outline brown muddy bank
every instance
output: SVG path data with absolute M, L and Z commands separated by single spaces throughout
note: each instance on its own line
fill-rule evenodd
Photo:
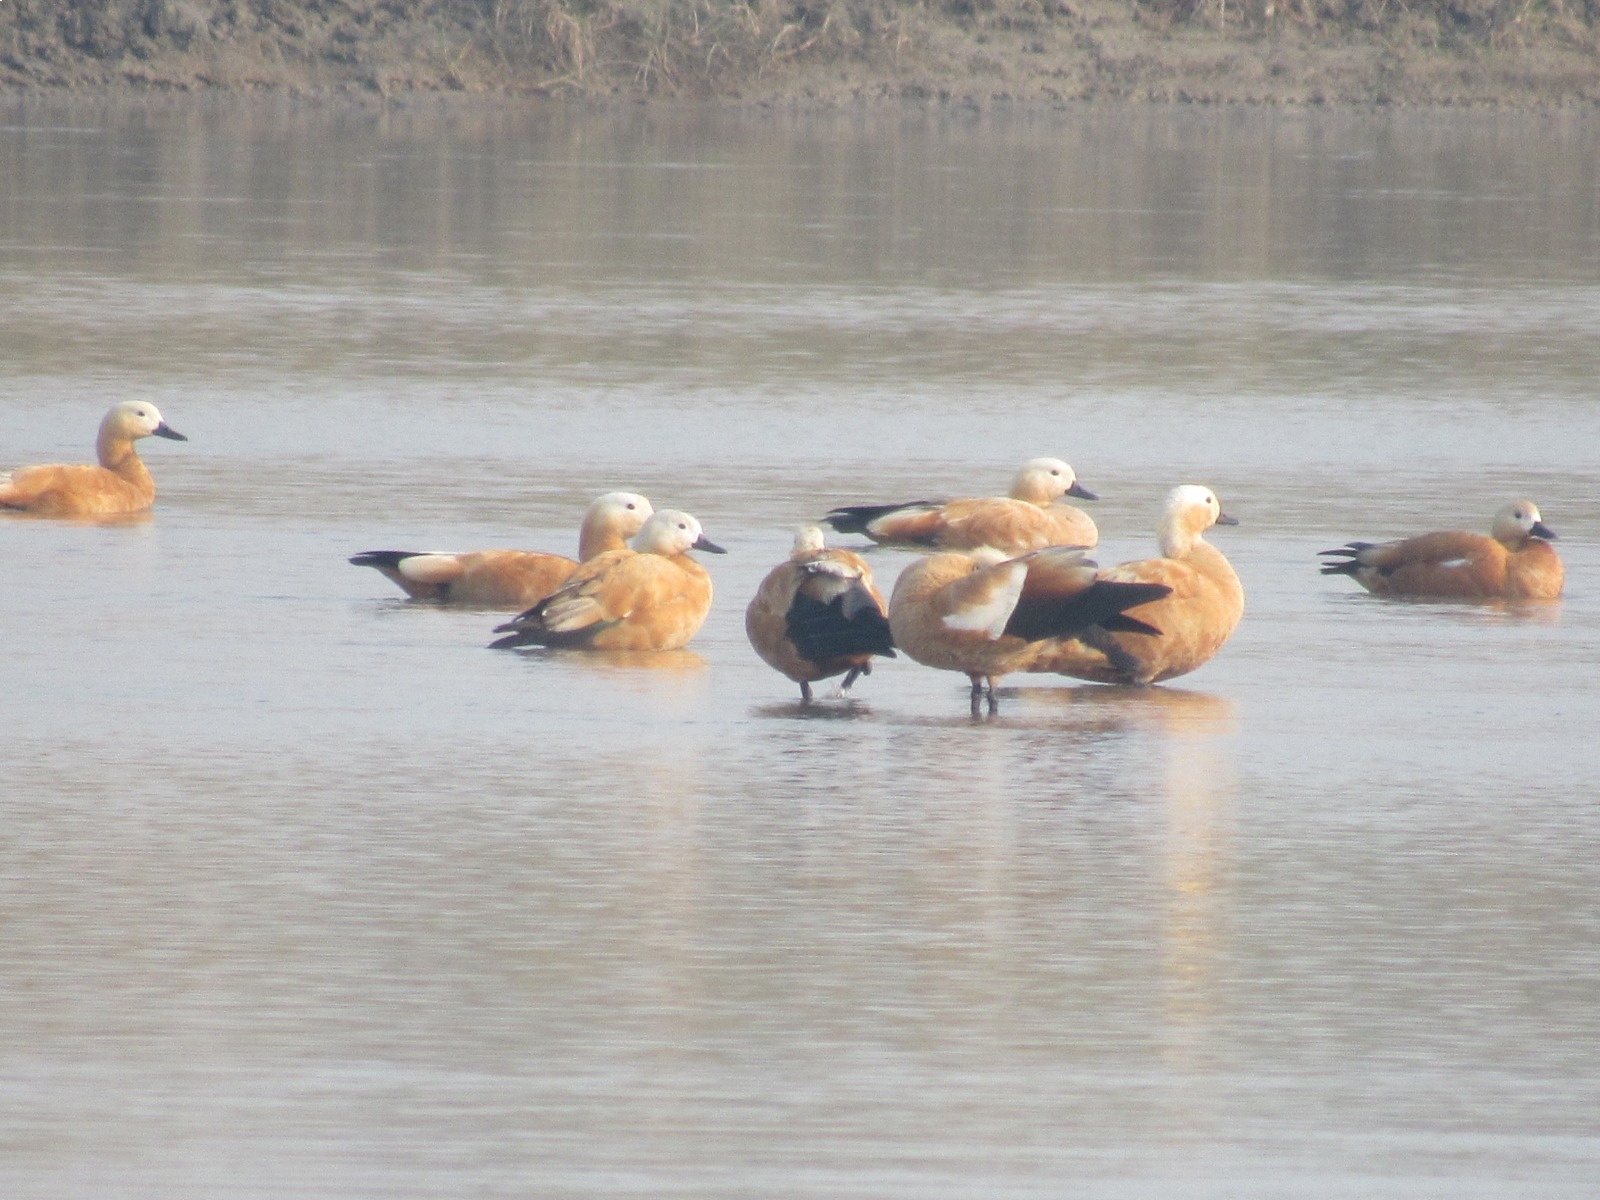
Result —
M 1131 100 L 1293 104 L 1435 104 L 1515 107 L 1593 105 L 1600 96 L 1600 0 L 1420 0 L 1407 6 L 1382 0 L 1149 0 L 937 0 L 929 2 L 785 0 L 445 0 L 421 5 L 390 0 L 115 0 L 0 0 L 0 90 L 269 91 L 303 96 L 453 93 L 699 98 L 765 103 L 841 104 L 886 99 L 978 104 Z

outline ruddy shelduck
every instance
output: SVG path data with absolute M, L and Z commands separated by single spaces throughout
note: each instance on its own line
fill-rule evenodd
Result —
M 1564 583 L 1564 565 L 1550 541 L 1556 538 L 1531 499 L 1518 499 L 1501 508 L 1494 517 L 1490 537 L 1466 531 L 1442 531 L 1382 543 L 1352 542 L 1339 549 L 1323 551 L 1322 574 L 1347 574 L 1376 595 L 1468 600 L 1548 600 L 1560 597 Z
M 1058 458 L 1031 459 L 1018 470 L 1008 496 L 987 498 L 839 507 L 827 514 L 824 520 L 840 533 L 861 533 L 881 544 L 927 549 L 972 550 L 988 547 L 1010 557 L 1051 546 L 1068 545 L 1090 548 L 1098 542 L 1098 532 L 1093 520 L 1082 510 L 1059 502 L 1064 495 L 1093 501 L 1098 496 L 1079 485 L 1072 467 Z
M 0 508 L 48 516 L 97 516 L 140 512 L 152 506 L 156 492 L 154 481 L 135 449 L 135 441 L 151 435 L 177 441 L 189 440 L 165 424 L 155 405 L 142 401 L 124 401 L 113 406 L 102 420 L 97 439 L 98 464 L 42 465 L 18 468 L 0 476 Z
M 587 510 L 579 533 L 579 560 L 552 553 L 499 549 L 462 553 L 381 551 L 364 552 L 349 559 L 353 565 L 373 567 L 415 599 L 467 606 L 520 609 L 535 605 L 565 583 L 580 563 L 623 547 L 653 513 L 650 502 L 640 494 L 613 491 L 596 499 Z
M 917 662 L 936 668 L 964 672 L 971 681 L 971 710 L 976 717 L 985 694 L 990 713 L 997 710 L 996 684 L 999 677 L 1012 672 L 1036 670 L 1035 661 L 1088 634 L 1122 630 L 1127 636 L 1153 638 L 1159 631 L 1123 613 L 1167 595 L 1169 588 L 1161 583 L 1104 581 L 1082 547 L 1053 547 L 1008 560 L 989 548 L 974 554 L 941 553 L 916 562 L 902 572 L 893 590 L 887 614 L 896 646 Z
M 508 635 L 491 643 L 495 649 L 535 645 L 602 650 L 671 650 L 686 645 L 703 624 L 711 606 L 713 591 L 710 576 L 688 553 L 696 549 L 719 554 L 726 551 L 705 538 L 699 520 L 680 510 L 661 510 L 652 515 L 633 538 L 633 549 L 612 550 L 580 565 L 560 589 L 494 631 Z
M 1236 519 L 1223 513 L 1214 491 L 1198 484 L 1175 487 L 1167 498 L 1158 534 L 1162 557 L 1129 562 L 1101 571 L 1098 578 L 1107 582 L 1154 584 L 1168 589 L 1162 598 L 1129 610 L 1127 616 L 1153 629 L 1159 636 L 1133 636 L 1117 630 L 1099 631 L 1041 654 L 1029 670 L 1046 671 L 1100 682 L 1147 685 L 1187 674 L 1211 659 L 1234 631 L 1244 611 L 1243 584 L 1224 555 L 1204 540 L 1203 533 L 1213 525 L 1237 525 Z
M 803 703 L 812 701 L 812 682 L 843 674 L 840 692 L 847 691 L 859 676 L 871 673 L 873 655 L 895 657 L 883 598 L 875 586 L 868 563 L 852 551 L 826 547 L 823 532 L 815 526 L 805 526 L 796 535 L 791 555 L 766 576 L 746 609 L 745 628 L 751 645 L 766 663 L 799 684 Z

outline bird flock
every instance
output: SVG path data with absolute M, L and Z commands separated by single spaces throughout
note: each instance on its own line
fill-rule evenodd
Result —
M 804 704 L 813 701 L 812 683 L 842 675 L 842 694 L 880 658 L 903 655 L 923 665 L 968 676 L 973 714 L 997 711 L 996 681 L 1015 672 L 1051 673 L 1109 684 L 1149 685 L 1185 675 L 1209 661 L 1230 637 L 1245 611 L 1243 587 L 1227 558 L 1203 536 L 1214 526 L 1236 525 L 1209 487 L 1186 483 L 1168 493 L 1158 529 L 1159 556 L 1102 568 L 1088 555 L 1100 538 L 1093 518 L 1064 499 L 1095 500 L 1062 459 L 1037 457 L 1020 467 L 1006 496 L 842 506 L 821 518 L 833 531 L 923 553 L 902 571 L 886 603 L 865 558 L 850 549 L 828 546 L 819 524 L 801 526 L 789 556 L 765 576 L 745 610 L 745 631 L 758 657 L 799 685 Z M 705 622 L 714 597 L 711 576 L 690 552 L 725 553 L 687 512 L 655 509 L 642 494 L 610 491 L 590 504 L 581 525 L 578 558 L 515 549 L 452 553 L 382 550 L 355 554 L 350 563 L 376 569 L 414 600 L 520 611 L 494 630 L 492 647 L 667 651 L 687 645 Z M 1383 543 L 1353 542 L 1320 553 L 1322 574 L 1348 575 L 1374 595 L 1459 600 L 1554 600 L 1563 592 L 1564 569 L 1536 504 L 1517 498 L 1495 514 L 1489 535 L 1447 530 Z M 0 509 L 51 517 L 108 517 L 145 511 L 154 503 L 155 485 L 134 444 L 149 435 L 186 442 L 147 401 L 114 404 L 99 426 L 96 464 L 28 466 L 0 474 Z

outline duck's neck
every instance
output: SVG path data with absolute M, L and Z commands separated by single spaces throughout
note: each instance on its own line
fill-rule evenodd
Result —
M 110 430 L 102 430 L 97 440 L 97 453 L 100 464 L 114 473 L 133 482 L 146 483 L 150 482 L 150 475 L 138 455 L 133 440 Z
M 608 515 L 595 514 L 586 517 L 580 529 L 579 552 L 579 561 L 586 561 L 600 554 L 626 547 L 625 541 L 617 532 Z
M 1199 546 L 1206 545 L 1198 532 L 1193 531 L 1182 525 L 1174 523 L 1163 527 L 1160 533 L 1159 542 L 1162 555 L 1167 558 L 1180 559 L 1186 558 Z
M 1011 498 L 1041 507 L 1047 507 L 1059 498 L 1059 493 L 1052 490 L 1049 486 L 1030 476 L 1020 476 L 1014 481 L 1010 494 Z

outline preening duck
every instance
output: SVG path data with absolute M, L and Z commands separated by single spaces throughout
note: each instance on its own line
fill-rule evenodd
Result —
M 1163 583 L 1103 581 L 1081 547 L 1054 547 L 1006 560 L 990 549 L 975 554 L 943 553 L 913 563 L 899 576 L 889 604 L 889 622 L 896 646 L 917 662 L 932 667 L 963 672 L 971 680 L 971 707 L 975 717 L 985 696 L 990 713 L 997 710 L 996 684 L 999 677 L 1012 672 L 1037 670 L 1036 661 L 1088 635 L 1111 636 L 1111 631 L 1138 638 L 1154 638 L 1160 631 L 1125 614 L 1126 610 L 1158 600 L 1170 591 Z
M 134 448 L 136 441 L 150 435 L 177 441 L 189 440 L 166 424 L 155 406 L 145 401 L 124 401 L 113 406 L 102 420 L 97 437 L 98 465 L 87 464 L 27 466 L 0 475 L 0 509 L 10 509 L 48 516 L 89 516 L 124 514 L 142 511 L 152 506 L 156 492 L 153 479 Z
M 373 567 L 415 599 L 467 606 L 519 609 L 534 605 L 565 583 L 580 563 L 624 547 L 654 512 L 648 499 L 635 493 L 613 492 L 598 497 L 587 509 L 580 532 L 578 561 L 558 554 L 506 549 L 495 549 L 463 553 L 382 551 L 363 552 L 349 559 L 353 565 Z
M 750 643 L 764 661 L 800 685 L 803 703 L 812 701 L 811 683 L 842 674 L 841 692 L 848 689 L 860 675 L 871 673 L 873 655 L 895 657 L 883 598 L 873 583 L 870 567 L 860 556 L 847 550 L 826 548 L 821 529 L 807 525 L 797 533 L 791 555 L 765 577 L 746 610 L 745 625 Z
M 1148 684 L 1184 675 L 1211 659 L 1235 629 L 1244 611 L 1243 586 L 1226 557 L 1202 537 L 1212 525 L 1237 525 L 1237 520 L 1223 513 L 1216 495 L 1207 487 L 1186 484 L 1169 492 L 1159 530 L 1162 557 L 1124 563 L 1100 572 L 1098 578 L 1108 582 L 1160 585 L 1168 590 L 1162 598 L 1130 610 L 1127 615 L 1153 630 L 1158 636 L 1135 636 L 1118 630 L 1101 631 L 1042 653 L 1028 669 L 1062 674 L 1107 683 Z
M 1531 500 L 1517 499 L 1496 512 L 1489 537 L 1466 531 L 1440 531 L 1382 543 L 1352 542 L 1340 548 L 1322 552 L 1321 574 L 1346 574 L 1376 595 L 1469 600 L 1548 600 L 1560 597 L 1564 583 L 1564 567 L 1551 542 L 1557 536 L 1542 520 L 1538 507 Z
M 1060 544 L 1091 548 L 1098 542 L 1098 531 L 1092 519 L 1080 509 L 1059 502 L 1064 495 L 1093 501 L 1098 497 L 1078 483 L 1072 467 L 1058 458 L 1031 459 L 1018 470 L 1007 497 L 837 507 L 823 519 L 840 533 L 861 533 L 881 544 L 927 549 L 972 550 L 989 547 L 1009 557 Z
M 712 603 L 712 582 L 704 568 L 687 554 L 696 549 L 719 554 L 726 551 L 705 538 L 699 521 L 688 513 L 664 509 L 651 516 L 635 536 L 632 549 L 613 550 L 580 565 L 560 589 L 494 631 L 507 634 L 490 644 L 495 648 L 542 646 L 604 650 L 668 650 L 685 646 L 703 624 Z

